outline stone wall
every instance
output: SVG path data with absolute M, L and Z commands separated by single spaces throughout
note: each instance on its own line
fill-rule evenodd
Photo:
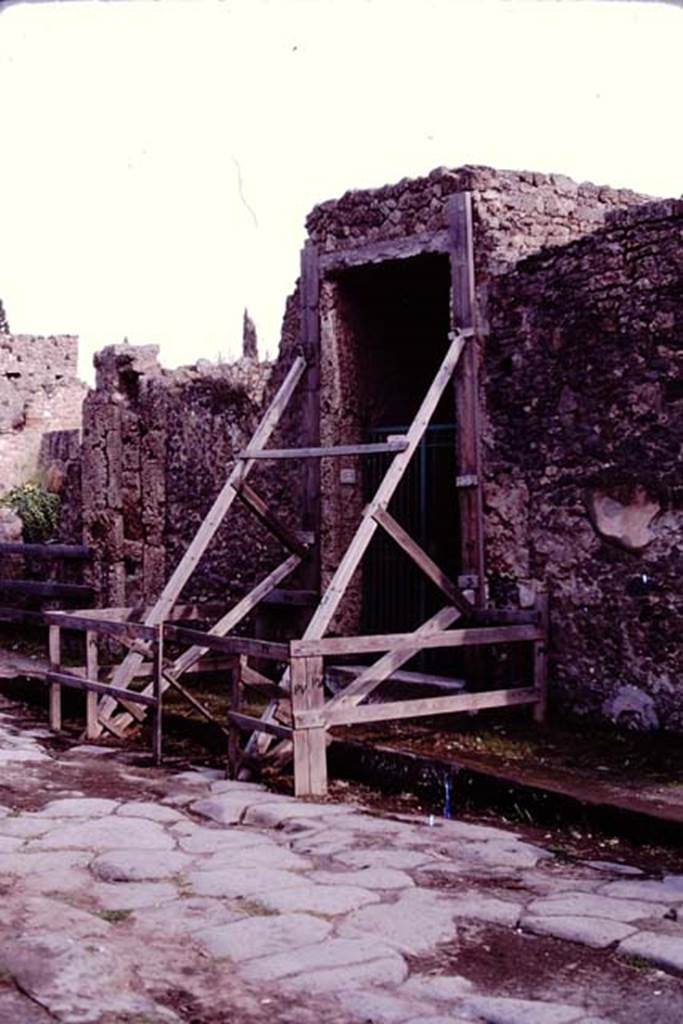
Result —
M 40 466 L 45 435 L 52 431 L 80 430 L 82 402 L 87 388 L 77 377 L 78 338 L 70 336 L 39 337 L 27 335 L 0 334 L 0 493 L 37 476 Z
M 201 364 L 171 372 L 160 368 L 156 346 L 115 345 L 104 349 L 96 357 L 96 387 L 87 397 L 84 408 L 83 471 L 83 511 L 85 539 L 97 549 L 94 578 L 103 606 L 147 605 L 154 601 L 194 535 L 234 464 L 235 453 L 245 446 L 258 420 L 270 367 L 247 358 L 233 364 Z M 216 596 L 230 600 L 244 591 L 268 559 L 270 546 L 259 525 L 237 508 L 220 530 L 187 589 L 186 597 Z
M 366 429 L 380 419 L 391 423 L 390 413 L 372 408 L 383 386 L 371 387 L 370 376 L 384 373 L 383 396 L 399 395 L 409 381 L 411 397 L 405 399 L 402 422 L 409 422 L 446 349 L 448 323 L 432 324 L 431 352 L 413 358 L 420 345 L 405 340 L 403 356 L 396 345 L 375 357 L 382 370 L 373 369 L 373 338 L 384 330 L 388 318 L 404 303 L 393 327 L 396 336 L 404 332 L 412 317 L 414 338 L 421 338 L 420 326 L 405 300 L 414 287 L 404 274 L 419 258 L 426 263 L 420 272 L 423 308 L 430 309 L 429 278 L 446 277 L 440 286 L 447 299 L 450 273 L 445 255 L 449 245 L 448 202 L 456 192 L 470 191 L 472 198 L 476 288 L 476 316 L 481 336 L 486 335 L 488 319 L 488 291 L 493 281 L 523 257 L 549 247 L 562 246 L 599 228 L 610 211 L 643 202 L 646 197 L 627 191 L 575 182 L 565 176 L 468 166 L 456 169 L 439 168 L 423 178 L 402 181 L 379 189 L 348 192 L 337 200 L 318 205 L 307 218 L 307 229 L 321 257 L 321 434 L 324 445 L 364 441 Z M 328 581 L 351 537 L 366 498 L 360 485 L 362 466 L 359 458 L 324 462 L 322 468 L 322 584 Z M 353 269 L 393 262 L 396 278 L 392 299 L 391 281 L 382 283 L 377 273 L 363 285 L 363 311 L 352 307 Z M 358 627 L 361 581 L 357 575 L 334 625 L 343 632 Z M 286 318 L 281 358 L 290 359 L 297 311 L 292 304 Z M 381 286 L 387 290 L 386 316 L 375 309 L 365 316 Z M 341 469 L 355 473 L 356 484 L 349 485 Z
M 573 712 L 602 715 L 627 724 L 683 730 L 681 637 L 683 621 L 680 581 L 683 574 L 683 482 L 680 475 L 683 417 L 680 364 L 683 317 L 680 256 L 683 202 L 666 201 L 612 214 L 604 227 L 580 241 L 529 258 L 498 279 L 490 292 L 490 332 L 485 348 L 483 392 L 487 421 L 485 436 L 487 565 L 495 598 L 505 601 L 528 598 L 536 585 L 548 586 L 553 602 L 552 678 L 554 695 Z

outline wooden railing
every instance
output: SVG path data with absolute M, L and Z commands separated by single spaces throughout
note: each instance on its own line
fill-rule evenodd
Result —
M 22 576 L 5 576 L 0 569 L 0 621 L 11 621 L 29 624 L 43 625 L 45 621 L 42 610 L 43 604 L 47 602 L 84 608 L 93 603 L 95 594 L 93 588 L 80 582 L 45 579 L 36 579 L 35 575 L 23 575 L 27 570 L 24 564 L 21 569 Z M 0 560 L 4 558 L 37 560 L 54 565 L 82 565 L 92 557 L 91 549 L 81 545 L 2 542 L 0 546 Z

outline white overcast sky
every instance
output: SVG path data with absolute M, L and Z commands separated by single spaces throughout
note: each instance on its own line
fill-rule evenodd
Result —
M 313 204 L 352 188 L 375 186 L 445 165 L 472 163 L 566 173 L 576 178 L 663 195 L 680 195 L 683 11 L 678 4 L 613 0 L 165 0 L 75 0 L 68 2 L 9 4 L 0 13 L 0 290 L 14 332 L 80 334 L 82 374 L 87 377 L 94 350 L 126 336 L 135 343 L 158 342 L 167 366 L 239 354 L 242 310 L 247 305 L 256 320 L 263 353 L 275 353 L 284 300 L 296 277 L 305 215 Z

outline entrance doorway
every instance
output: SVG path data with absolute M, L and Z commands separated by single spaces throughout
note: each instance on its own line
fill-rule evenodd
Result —
M 353 396 L 357 441 L 382 442 L 396 434 L 403 434 L 413 419 L 445 355 L 449 344 L 451 280 L 448 255 L 432 253 L 340 271 L 336 282 L 338 338 L 345 348 L 344 362 L 348 375 L 344 384 Z M 454 387 L 447 388 L 419 448 L 390 505 L 390 513 L 453 579 L 458 575 L 460 542 L 456 476 Z M 360 625 L 363 632 L 380 633 L 413 630 L 445 603 L 443 597 L 385 533 L 378 531 L 371 543 L 363 565 Z M 370 500 L 390 464 L 391 455 L 382 454 L 363 459 L 363 501 Z

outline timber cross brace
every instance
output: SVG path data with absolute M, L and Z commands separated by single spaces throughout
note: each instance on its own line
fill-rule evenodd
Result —
M 326 746 L 330 727 L 530 703 L 541 721 L 545 712 L 547 615 L 543 601 L 532 612 L 485 610 L 483 539 L 479 454 L 477 373 L 471 207 L 467 193 L 453 198 L 450 215 L 452 319 L 447 351 L 406 432 L 381 444 L 320 445 L 320 263 L 310 242 L 303 250 L 301 288 L 301 350 L 245 449 L 237 455 L 234 468 L 154 606 L 143 616 L 130 609 L 100 609 L 94 612 L 50 613 L 50 704 L 52 728 L 60 728 L 62 685 L 86 690 L 87 736 L 94 739 L 104 729 L 119 737 L 153 710 L 155 756 L 161 757 L 162 695 L 169 687 L 222 730 L 227 738 L 229 770 L 235 776 L 267 757 L 293 756 L 296 794 L 323 794 L 327 787 Z M 383 453 L 391 459 L 301 637 L 282 644 L 234 634 L 234 630 L 297 569 L 303 586 L 318 592 L 320 572 L 320 465 L 322 459 Z M 473 585 L 467 595 L 389 511 L 390 503 L 425 435 L 443 395 L 455 379 L 457 427 L 456 455 L 463 572 Z M 410 632 L 328 637 L 328 631 L 377 530 L 390 539 L 443 596 L 444 607 Z M 205 632 L 189 627 L 186 620 L 199 617 L 177 602 L 215 534 L 236 500 L 259 520 L 287 551 L 287 557 Z M 424 673 L 400 672 L 419 652 L 523 643 L 534 646 L 531 685 L 474 693 L 452 692 L 459 688 Z M 293 530 L 246 480 L 252 468 L 261 460 L 303 459 L 304 473 L 302 530 Z M 218 716 L 180 682 L 183 675 L 200 670 L 229 674 L 227 714 Z M 298 388 L 300 399 L 302 436 L 307 448 L 267 448 L 268 442 Z M 448 690 L 447 695 L 364 704 L 382 683 L 402 675 L 418 686 Z M 61 663 L 60 630 L 77 629 L 86 633 L 86 666 L 64 673 Z M 326 681 L 337 669 L 325 659 L 353 655 L 365 660 L 370 653 L 383 655 L 373 663 L 342 672 L 346 685 L 326 700 Z M 120 643 L 128 653 L 113 669 L 100 669 L 96 642 L 101 635 Z M 253 713 L 255 701 L 263 708 L 261 715 Z M 263 663 L 272 664 L 274 671 L 265 674 Z

